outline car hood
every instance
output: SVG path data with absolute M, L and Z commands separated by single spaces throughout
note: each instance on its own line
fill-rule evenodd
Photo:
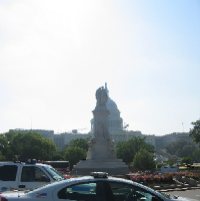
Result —
M 28 191 L 6 191 L 0 194 L 1 195 L 3 195 L 5 197 L 20 197 L 22 195 L 26 195 L 24 194 Z

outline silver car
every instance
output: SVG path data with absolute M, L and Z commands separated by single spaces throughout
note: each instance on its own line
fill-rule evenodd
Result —
M 88 176 L 73 178 L 66 180 L 56 182 L 34 190 L 32 191 L 20 193 L 3 193 L 0 197 L 0 201 L 40 201 L 38 200 L 47 201 L 63 201 L 61 200 L 70 201 L 189 201 L 189 199 L 167 195 L 154 190 L 141 184 L 128 180 L 109 176 L 105 173 L 100 172 L 96 172 Z

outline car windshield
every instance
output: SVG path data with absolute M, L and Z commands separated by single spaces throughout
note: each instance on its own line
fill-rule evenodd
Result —
M 83 194 L 85 193 L 88 194 L 88 191 L 91 195 L 91 193 L 95 193 L 96 185 L 96 183 L 82 183 L 84 184 L 80 184 L 69 187 L 68 190 L 70 192 L 84 193 Z
M 53 168 L 54 167 L 49 166 L 45 166 L 45 168 L 46 170 L 55 181 L 59 181 L 64 179 L 63 175 Z
M 145 186 L 141 184 L 137 184 L 138 187 L 142 189 L 144 189 L 145 187 L 146 191 L 151 191 L 154 195 L 155 193 L 155 191 L 157 195 L 161 194 L 159 195 L 165 198 L 170 199 L 174 198 L 172 199 L 177 199 L 177 196 L 173 196 L 164 192 L 160 191 L 156 191 L 155 190 L 149 187 Z

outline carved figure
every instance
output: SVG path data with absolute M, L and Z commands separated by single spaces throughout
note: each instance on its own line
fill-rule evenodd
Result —
M 106 103 L 108 99 L 107 91 L 108 90 L 104 89 L 104 87 L 101 87 L 97 89 L 96 94 L 97 103 L 95 104 L 98 106 L 102 106 L 106 105 Z

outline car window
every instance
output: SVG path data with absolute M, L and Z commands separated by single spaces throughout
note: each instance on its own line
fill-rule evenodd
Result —
M 39 168 L 34 166 L 25 166 L 22 168 L 21 181 L 24 182 L 40 182 L 44 181 L 46 176 L 44 172 Z
M 154 195 L 150 192 L 148 192 L 144 189 L 132 185 L 116 182 L 110 182 L 109 184 L 111 188 L 114 198 L 115 201 L 162 201 L 160 198 L 155 195 Z
M 0 180 L 5 181 L 14 181 L 16 180 L 17 168 L 19 168 L 15 165 L 2 165 L 4 166 L 0 166 Z
M 50 166 L 44 166 L 45 169 L 49 174 L 55 181 L 59 181 L 64 179 L 63 175 L 58 172 L 57 170 Z
M 61 199 L 67 200 L 80 201 L 96 200 L 96 183 L 92 182 L 90 183 L 85 183 L 74 185 L 64 188 L 58 192 L 58 198 Z
M 78 184 L 61 189 L 58 193 L 58 197 L 59 199 L 75 201 L 162 201 L 161 199 L 154 195 L 144 189 L 139 188 L 129 184 L 127 184 L 120 182 L 98 181 L 96 182 L 91 182 Z

